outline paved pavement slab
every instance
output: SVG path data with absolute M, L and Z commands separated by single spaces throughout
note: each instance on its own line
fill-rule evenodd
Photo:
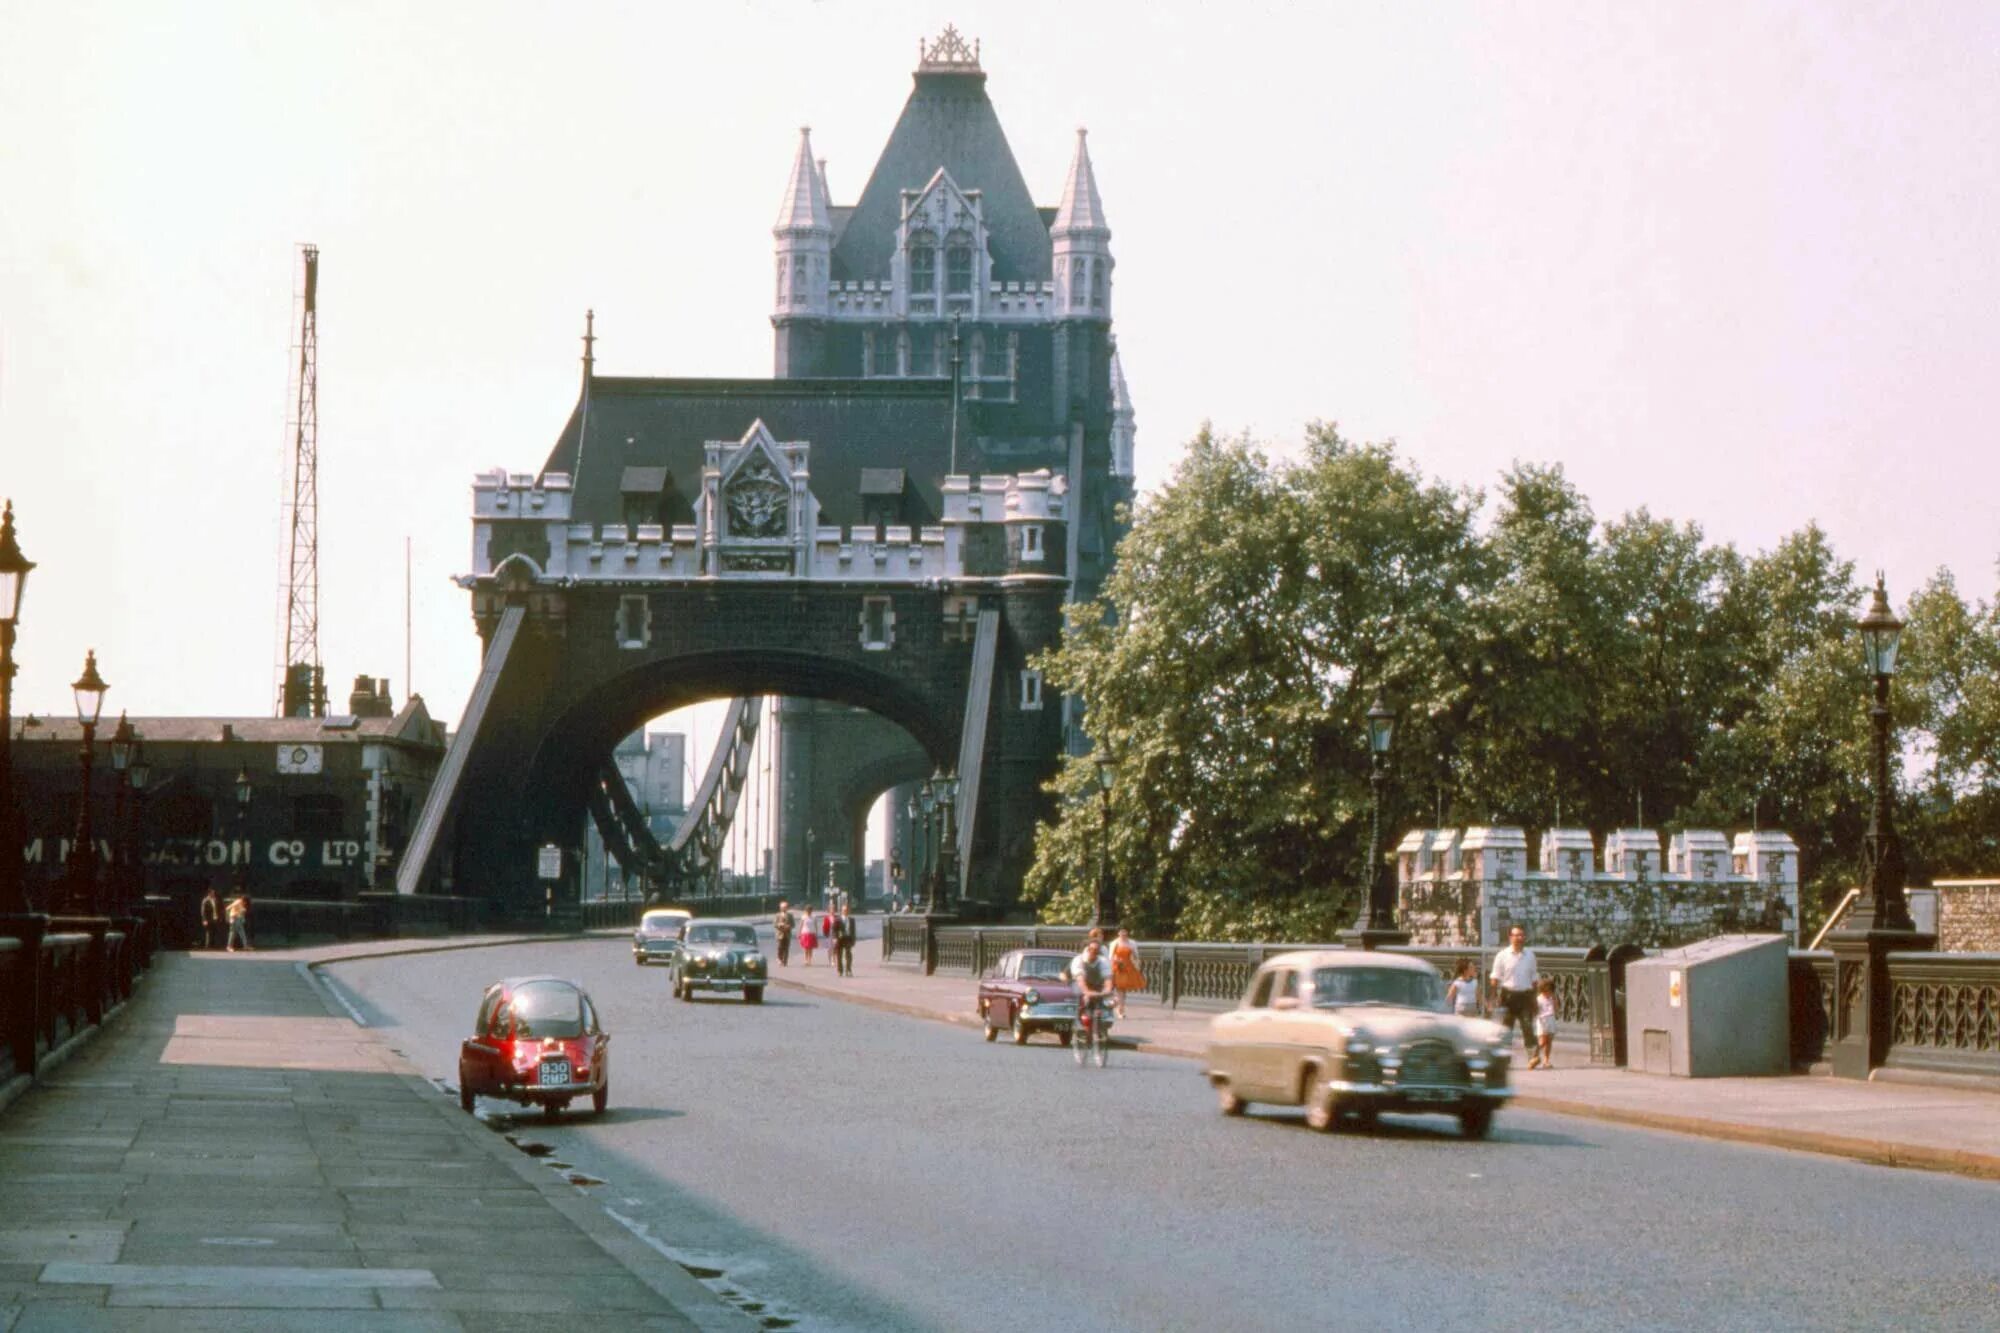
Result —
M 635 1251 L 614 1224 L 568 1202 L 569 1189 L 466 1118 L 379 1037 L 327 1003 L 311 975 L 290 956 L 166 954 L 95 1039 L 0 1114 L 0 1329 L 495 1329 L 584 1311 L 597 1329 L 752 1327 L 677 1266 Z M 527 1256 L 498 1268 L 489 1261 L 496 1222 L 510 1238 L 534 1237 Z

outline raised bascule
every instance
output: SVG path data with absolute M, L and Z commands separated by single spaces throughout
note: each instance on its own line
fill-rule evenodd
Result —
M 859 866 L 865 813 L 879 796 L 941 773 L 953 776 L 953 811 L 938 864 L 958 906 L 997 911 L 1014 902 L 1048 798 L 1041 789 L 1076 733 L 1062 700 L 1045 690 L 1029 660 L 1059 639 L 1065 602 L 1093 595 L 1105 576 L 1131 489 L 1133 414 L 1111 334 L 1111 237 L 1082 131 L 1056 208 L 1033 203 L 988 97 L 978 49 L 951 30 L 921 48 L 912 93 L 856 205 L 834 206 L 808 132 L 802 130 L 775 228 L 775 379 L 647 379 L 598 376 L 590 329 L 578 402 L 539 472 L 492 471 L 475 480 L 472 566 L 463 578 L 485 648 L 481 674 L 398 875 L 398 891 L 475 894 L 516 910 L 541 910 L 552 890 L 538 879 L 538 849 L 565 849 L 553 895 L 572 897 L 585 817 L 594 817 L 616 856 L 699 856 L 701 847 L 651 847 L 611 763 L 614 745 L 650 717 L 705 699 L 778 696 L 775 890 L 797 898 L 819 878 L 810 848 Z M 691 805 L 723 819 L 744 738 L 741 718 Z

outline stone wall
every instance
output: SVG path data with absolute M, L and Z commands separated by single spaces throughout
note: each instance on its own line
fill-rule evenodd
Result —
M 1674 947 L 1722 933 L 1772 932 L 1796 935 L 1798 924 L 1798 848 L 1788 835 L 1769 831 L 1737 834 L 1733 841 L 1715 830 L 1688 830 L 1673 836 L 1664 856 L 1657 831 L 1618 829 L 1604 836 L 1601 871 L 1597 841 L 1588 830 L 1558 829 L 1541 833 L 1534 866 L 1529 865 L 1527 834 L 1518 827 L 1410 831 L 1397 848 L 1400 925 L 1417 944 L 1498 947 L 1515 924 L 1524 926 L 1532 942 L 1549 947 L 1633 944 L 1649 948 Z
M 1934 882 L 1938 903 L 1938 950 L 1942 952 L 2000 952 L 2000 879 L 1942 880 Z

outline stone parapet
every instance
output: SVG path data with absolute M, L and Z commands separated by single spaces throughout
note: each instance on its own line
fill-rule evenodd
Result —
M 1799 910 L 1797 846 L 1787 834 L 1770 831 L 1738 834 L 1733 842 L 1718 830 L 1689 829 L 1673 835 L 1664 858 L 1657 830 L 1617 829 L 1605 835 L 1600 870 L 1595 840 L 1587 830 L 1553 829 L 1541 833 L 1531 871 L 1527 831 L 1513 826 L 1412 830 L 1397 844 L 1399 923 L 1416 944 L 1497 947 L 1516 923 L 1525 927 L 1531 940 L 1544 946 L 1671 947 L 1722 933 L 1765 930 L 1797 935 Z M 1995 908 L 2000 911 L 2000 885 L 1996 885 Z

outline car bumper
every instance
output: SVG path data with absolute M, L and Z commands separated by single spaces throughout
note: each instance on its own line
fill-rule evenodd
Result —
M 687 974 L 684 978 L 684 984 L 691 989 L 698 990 L 736 991 L 749 987 L 763 987 L 767 979 L 763 976 L 724 978 L 706 977 L 699 974 Z
M 1476 1086 L 1406 1087 L 1384 1083 L 1332 1081 L 1329 1086 L 1344 1101 L 1369 1105 L 1381 1110 L 1452 1110 L 1465 1106 L 1483 1103 L 1497 1105 L 1514 1096 L 1513 1089 L 1504 1087 L 1490 1089 Z
M 635 958 L 644 963 L 658 962 L 671 963 L 677 956 L 678 951 L 674 949 L 654 949 L 636 945 L 633 950 Z
M 1020 1014 L 1020 1020 L 1025 1026 L 1033 1028 L 1068 1029 L 1074 1026 L 1077 1016 L 1076 1005 L 1045 1004 L 1024 1008 Z
M 592 1094 L 597 1086 L 588 1080 L 559 1084 L 509 1084 L 492 1090 L 485 1095 L 526 1105 L 535 1105 L 557 1100 L 565 1100 Z

